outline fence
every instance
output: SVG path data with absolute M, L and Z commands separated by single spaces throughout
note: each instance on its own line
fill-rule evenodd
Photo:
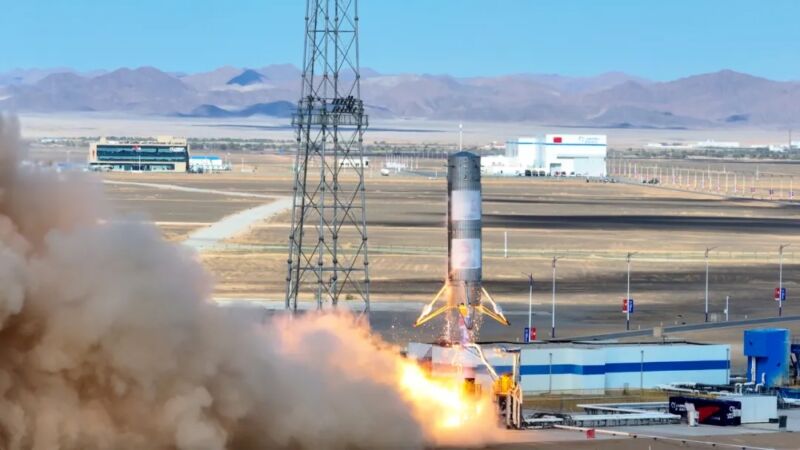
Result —
M 483 256 L 493 258 L 525 258 L 550 260 L 554 255 L 575 260 L 607 260 L 622 261 L 626 259 L 627 252 L 614 250 L 584 250 L 542 249 L 534 248 L 528 249 L 510 248 L 506 251 L 501 248 L 483 248 Z M 653 251 L 638 251 L 635 260 L 643 262 L 693 262 L 704 261 L 704 250 L 696 251 L 665 252 Z M 370 254 L 409 256 L 446 256 L 447 250 L 446 246 L 436 247 L 408 246 L 382 246 L 370 245 Z M 714 250 L 709 257 L 709 261 L 737 261 L 778 262 L 778 251 L 736 251 Z M 229 252 L 258 252 L 281 254 L 286 252 L 286 245 L 225 243 L 220 243 L 211 249 L 216 251 Z M 783 263 L 790 264 L 798 261 L 798 255 L 790 251 L 783 251 Z
M 665 186 L 680 190 L 719 195 L 738 198 L 793 202 L 797 200 L 794 184 L 793 176 L 789 174 L 770 172 L 760 172 L 757 165 L 755 170 L 744 171 L 740 170 L 714 169 L 683 166 L 678 163 L 656 163 L 652 161 L 629 159 L 608 159 L 607 170 L 609 175 L 632 183 Z

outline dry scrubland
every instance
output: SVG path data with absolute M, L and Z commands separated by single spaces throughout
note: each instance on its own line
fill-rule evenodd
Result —
M 780 242 L 795 244 L 786 250 L 784 271 L 787 287 L 793 292 L 800 265 L 800 237 L 796 232 L 800 220 L 799 207 L 744 199 L 735 200 L 639 185 L 587 183 L 583 180 L 553 180 L 522 178 L 487 178 L 484 182 L 484 221 L 485 283 L 502 301 L 527 301 L 526 281 L 520 272 L 532 272 L 537 281 L 535 294 L 538 300 L 549 300 L 552 255 L 559 255 L 558 285 L 559 303 L 616 308 L 624 291 L 624 258 L 627 251 L 638 252 L 633 261 L 632 291 L 642 307 L 641 320 L 675 322 L 679 307 L 696 301 L 702 297 L 705 246 L 719 246 L 711 254 L 711 293 L 714 310 L 718 311 L 725 294 L 733 296 L 735 317 L 756 313 L 764 306 L 772 307 L 769 290 L 777 281 L 777 247 Z M 445 215 L 445 181 L 440 172 L 438 178 L 407 175 L 368 178 L 368 215 L 374 300 L 425 300 L 435 293 L 444 275 L 446 242 Z M 289 216 L 287 211 L 231 242 L 248 246 L 246 251 L 215 252 L 205 258 L 221 279 L 220 294 L 231 295 L 281 297 L 285 264 L 285 245 Z M 508 232 L 509 258 L 503 257 L 503 232 Z
M 800 206 L 740 199 L 642 185 L 587 183 L 583 180 L 520 178 L 486 178 L 484 182 L 484 280 L 489 291 L 512 309 L 526 310 L 528 284 L 522 273 L 533 272 L 536 283 L 534 296 L 539 330 L 549 327 L 549 304 L 551 292 L 551 257 L 559 254 L 557 286 L 561 335 L 618 330 L 623 316 L 618 311 L 625 287 L 625 253 L 638 251 L 633 260 L 631 287 L 637 306 L 632 327 L 701 321 L 704 278 L 703 248 L 717 245 L 710 258 L 711 311 L 721 316 L 725 295 L 731 295 L 731 319 L 775 314 L 770 290 L 777 284 L 777 245 L 791 243 L 785 254 L 784 280 L 791 296 L 785 307 L 787 313 L 800 313 L 795 297 L 800 279 Z M 418 174 L 377 175 L 381 160 L 375 158 L 367 179 L 373 301 L 427 301 L 438 290 L 444 276 L 446 244 L 444 161 L 423 160 Z M 218 297 L 283 298 L 289 215 L 288 211 L 255 226 L 251 230 L 200 256 L 217 280 Z M 105 185 L 116 210 L 155 221 L 169 239 L 181 240 L 190 232 L 238 211 L 262 203 L 261 199 L 169 191 L 137 186 Z M 244 167 L 255 172 L 240 173 L 240 156 L 235 154 L 236 169 L 233 173 L 208 175 L 170 174 L 103 174 L 109 180 L 163 183 L 200 188 L 285 196 L 291 192 L 290 156 L 245 155 Z M 515 338 L 518 331 L 491 328 L 493 337 Z M 503 233 L 508 232 L 509 255 L 503 258 Z M 779 165 L 784 173 L 800 172 L 795 166 Z M 759 171 L 773 171 L 769 165 L 759 164 Z

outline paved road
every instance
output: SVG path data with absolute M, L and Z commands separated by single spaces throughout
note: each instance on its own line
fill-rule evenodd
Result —
M 189 187 L 171 184 L 119 181 L 111 180 L 104 180 L 104 183 L 116 185 L 127 185 L 186 192 L 201 193 L 238 197 L 258 198 L 272 200 L 270 203 L 247 209 L 225 217 L 211 225 L 195 231 L 190 234 L 183 244 L 200 251 L 215 247 L 224 241 L 246 231 L 254 224 L 290 208 L 292 204 L 292 198 L 254 193 Z
M 104 180 L 104 184 L 119 185 L 123 185 L 154 188 L 156 189 L 169 190 L 198 193 L 205 193 L 228 196 L 269 199 L 278 199 L 283 197 L 278 196 L 261 194 L 248 192 L 241 192 L 215 189 L 195 188 L 171 184 L 136 182 L 109 180 Z
M 292 207 L 292 197 L 282 197 L 270 203 L 251 208 L 225 217 L 219 221 L 207 227 L 192 232 L 183 243 L 185 245 L 200 251 L 215 247 L 223 241 L 246 231 L 254 224 Z
M 796 321 L 800 321 L 800 315 L 761 318 L 724 322 L 718 322 L 691 324 L 663 327 L 663 331 L 665 334 L 722 328 L 744 326 Z M 643 329 L 630 331 L 602 334 L 583 336 L 569 337 L 569 339 L 578 340 L 605 340 L 644 336 L 653 336 L 653 329 Z

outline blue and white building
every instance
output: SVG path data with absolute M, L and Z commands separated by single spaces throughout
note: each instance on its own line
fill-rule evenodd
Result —
M 88 166 L 90 170 L 101 171 L 187 172 L 190 156 L 190 149 L 186 139 L 167 136 L 161 136 L 155 141 L 110 141 L 103 138 L 99 141 L 91 144 L 88 159 Z
M 603 394 L 608 390 L 647 389 L 676 382 L 685 383 L 727 384 L 730 376 L 730 346 L 726 345 L 666 342 L 660 343 L 618 344 L 612 343 L 569 343 L 491 344 L 482 346 L 485 357 L 498 373 L 511 372 L 511 359 L 501 348 L 521 349 L 520 382 L 525 395 L 561 393 L 594 395 Z M 430 358 L 433 374 L 452 372 L 455 360 L 458 367 L 473 369 L 477 380 L 488 376 L 479 359 L 457 347 L 444 347 L 428 344 L 411 343 L 408 348 L 408 356 L 418 359 Z

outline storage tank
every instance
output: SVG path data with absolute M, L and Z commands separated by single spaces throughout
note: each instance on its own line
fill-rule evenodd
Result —
M 788 329 L 770 328 L 758 329 L 745 330 L 743 346 L 744 354 L 747 358 L 747 378 L 749 382 L 763 383 L 765 387 L 775 387 L 789 384 L 790 378 L 790 333 Z

